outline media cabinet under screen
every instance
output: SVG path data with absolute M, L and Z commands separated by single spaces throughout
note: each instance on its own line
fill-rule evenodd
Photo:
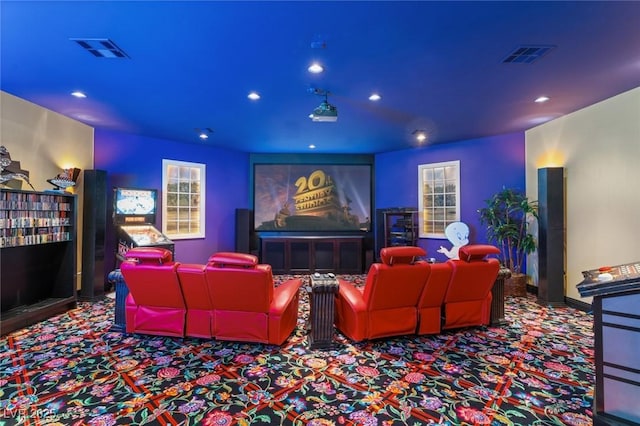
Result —
M 363 236 L 302 236 L 298 237 L 261 237 L 261 263 L 271 264 L 273 273 L 280 274 L 290 273 L 291 274 L 321 272 L 332 272 L 342 274 L 359 274 L 363 272 Z

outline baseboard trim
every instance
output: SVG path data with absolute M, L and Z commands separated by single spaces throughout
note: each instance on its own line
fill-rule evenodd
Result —
M 591 303 L 588 303 L 575 299 L 564 296 L 564 304 L 569 307 L 589 313 L 592 311 Z M 533 285 L 527 284 L 527 291 L 529 294 L 538 295 L 538 287 Z
M 565 297 L 565 302 L 567 306 L 583 311 L 588 313 L 592 311 L 592 307 L 590 303 L 586 303 L 579 300 L 573 299 L 574 298 Z

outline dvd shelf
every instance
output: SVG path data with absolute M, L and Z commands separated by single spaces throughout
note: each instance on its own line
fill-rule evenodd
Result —
M 2 265 L 0 273 L 1 289 L 0 334 L 5 334 L 73 308 L 76 304 L 76 196 L 71 194 L 0 189 L 0 254 Z
M 30 245 L 52 242 L 68 241 L 73 237 L 69 231 L 71 224 L 71 214 L 72 204 L 66 195 L 1 191 L 0 196 L 0 248 Z

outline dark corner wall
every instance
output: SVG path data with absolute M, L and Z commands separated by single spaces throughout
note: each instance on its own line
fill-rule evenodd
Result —
M 188 144 L 96 129 L 95 134 L 95 169 L 107 170 L 108 220 L 112 224 L 112 189 L 117 186 L 162 189 L 162 159 L 168 159 L 206 164 L 206 239 L 180 240 L 175 242 L 176 259 L 185 263 L 204 263 L 214 251 L 234 251 L 235 237 L 235 209 L 251 209 L 251 164 L 262 161 L 272 156 L 245 153 L 196 144 Z M 477 212 L 487 199 L 504 186 L 525 190 L 525 133 L 515 133 L 379 154 L 370 157 L 374 163 L 373 209 L 397 207 L 418 207 L 418 165 L 456 160 L 460 160 L 461 220 L 469 225 L 471 243 L 486 243 L 486 235 L 479 222 Z M 450 243 L 445 239 L 421 239 L 419 244 L 438 260 L 447 260 L 436 250 L 442 245 L 450 249 Z M 115 264 L 115 234 L 113 226 L 107 226 L 106 266 L 107 270 Z M 301 155 L 299 159 L 306 161 L 324 161 L 323 156 Z M 157 214 L 156 227 L 161 230 L 161 215 Z M 297 156 L 283 156 L 291 159 Z

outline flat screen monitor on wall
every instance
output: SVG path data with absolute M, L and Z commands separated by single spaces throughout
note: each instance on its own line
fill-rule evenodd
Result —
M 114 218 L 115 223 L 154 223 L 156 214 L 157 204 L 157 197 L 158 191 L 154 189 L 124 188 L 114 188 Z
M 256 231 L 297 231 L 304 232 L 327 231 L 369 231 L 371 224 L 371 209 L 372 171 L 370 165 L 354 164 L 254 164 L 254 226 Z

